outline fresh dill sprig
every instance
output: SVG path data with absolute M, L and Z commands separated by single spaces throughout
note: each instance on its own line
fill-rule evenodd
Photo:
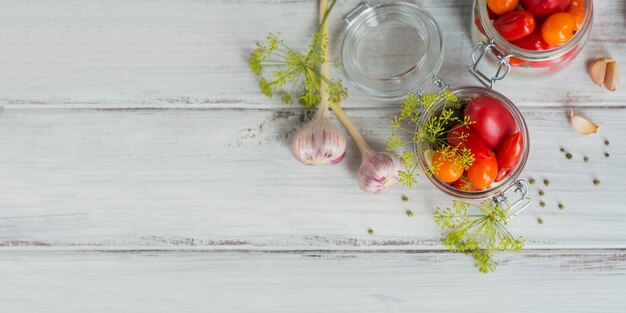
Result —
M 260 77 L 259 85 L 262 92 L 269 97 L 276 95 L 280 96 L 282 102 L 286 104 L 293 104 L 296 99 L 302 106 L 315 107 L 320 101 L 320 79 L 328 83 L 328 100 L 335 103 L 339 103 L 347 97 L 347 90 L 339 79 L 331 79 L 322 75 L 320 71 L 321 65 L 325 62 L 328 43 L 328 35 L 321 30 L 336 1 L 333 0 L 320 23 L 317 32 L 311 36 L 312 41 L 303 53 L 289 47 L 279 38 L 279 34 L 270 33 L 267 37 L 266 44 L 257 43 L 256 47 L 249 55 L 249 65 L 255 75 Z M 272 73 L 264 75 L 264 70 L 272 69 Z
M 437 208 L 434 214 L 435 223 L 443 230 L 444 239 L 442 244 L 454 252 L 462 252 L 473 256 L 480 271 L 486 273 L 494 270 L 498 263 L 493 258 L 493 252 L 498 251 L 510 251 L 519 252 L 524 245 L 523 237 L 514 237 L 507 229 L 509 214 L 509 208 L 496 203 L 490 199 L 482 201 L 479 205 L 457 200 L 453 201 L 453 208 Z M 467 213 L 471 209 L 478 212 Z
M 392 118 L 391 126 L 392 132 L 387 141 L 387 149 L 403 160 L 405 170 L 399 172 L 400 182 L 405 185 L 411 187 L 417 182 L 419 163 L 419 154 L 430 149 L 438 150 L 442 155 L 444 160 L 467 169 L 474 161 L 474 156 L 469 149 L 458 146 L 447 146 L 447 135 L 452 125 L 459 124 L 466 126 L 474 123 L 469 118 L 460 116 L 456 113 L 463 105 L 452 92 L 443 91 L 436 94 L 426 94 L 422 95 L 412 94 L 405 98 L 400 113 Z M 437 164 L 433 164 L 423 170 L 430 175 L 437 172 Z M 435 105 L 442 101 L 446 101 L 440 111 L 433 112 Z M 425 114 L 431 114 L 427 118 L 423 118 Z

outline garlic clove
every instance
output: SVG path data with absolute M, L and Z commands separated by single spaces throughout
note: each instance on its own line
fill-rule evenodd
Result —
M 317 115 L 293 136 L 292 143 L 292 150 L 295 157 L 302 163 L 308 165 L 316 165 L 337 164 L 345 157 L 346 143 L 345 138 L 339 129 L 333 125 L 331 121 L 321 114 L 315 114 Z
M 404 169 L 403 162 L 389 153 L 385 152 L 380 152 L 378 153 L 373 153 L 365 156 L 358 170 L 357 177 L 358 184 L 361 189 L 366 192 L 377 194 L 383 193 L 387 191 L 399 181 L 399 171 Z
M 604 79 L 604 87 L 610 91 L 616 91 L 620 83 L 620 76 L 618 67 L 617 62 L 613 61 L 613 62 L 608 63 L 606 67 L 606 73 Z
M 571 124 L 575 131 L 581 134 L 587 135 L 595 133 L 599 130 L 599 126 L 594 123 L 588 119 L 582 116 L 577 114 L 572 111 L 570 115 L 570 120 Z
M 428 149 L 424 151 L 424 157 L 429 168 L 433 169 L 433 162 L 435 151 L 431 149 Z
M 589 69 L 589 73 L 592 80 L 598 86 L 602 87 L 604 83 L 607 64 L 611 59 L 610 57 L 603 57 L 592 62 Z

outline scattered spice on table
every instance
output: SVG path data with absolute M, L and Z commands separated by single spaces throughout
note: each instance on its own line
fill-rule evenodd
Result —
M 558 207 L 560 210 L 564 210 L 565 207 L 564 206 L 561 202 L 560 204 L 559 202 Z
M 564 153 L 565 152 L 565 148 L 561 147 L 560 150 L 560 152 Z
M 542 218 L 538 218 L 537 220 L 538 224 L 543 224 L 544 222 Z
M 589 161 L 589 157 L 585 156 L 584 155 L 583 161 L 586 163 L 590 162 Z
M 572 159 L 572 154 L 568 152 L 565 154 L 565 155 L 567 159 Z
M 599 186 L 600 184 L 600 182 L 596 177 L 593 181 L 593 182 L 595 186 Z
M 549 186 L 550 185 L 550 181 L 548 179 L 544 179 L 543 182 L 545 186 Z
M 607 159 L 610 155 L 608 152 L 605 152 L 604 154 Z
M 536 183 L 535 179 L 531 178 L 529 178 L 529 182 L 532 186 L 533 185 Z
M 406 214 L 408 217 L 412 217 L 413 216 L 413 212 L 410 210 L 406 210 Z
M 609 146 L 610 143 L 608 139 L 605 139 L 604 142 L 605 146 Z
M 408 202 L 409 198 L 405 195 L 402 195 L 402 201 L 404 202 Z
M 538 193 L 540 196 L 544 196 L 544 194 L 545 194 L 543 190 L 539 190 Z
M 374 230 L 370 228 L 369 230 L 368 228 L 368 234 L 372 235 L 373 233 L 374 235 Z
M 545 207 L 545 205 L 546 205 L 544 201 L 540 201 L 539 204 L 541 207 Z

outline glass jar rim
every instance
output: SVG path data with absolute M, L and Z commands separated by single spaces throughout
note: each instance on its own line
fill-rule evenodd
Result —
M 487 96 L 494 97 L 499 100 L 509 111 L 512 115 L 522 135 L 524 144 L 520 160 L 508 177 L 491 188 L 475 192 L 459 190 L 441 181 L 433 175 L 429 175 L 424 169 L 430 166 L 426 160 L 424 153 L 427 147 L 417 148 L 418 162 L 424 173 L 435 186 L 442 191 L 454 197 L 469 199 L 483 199 L 501 194 L 516 182 L 525 167 L 530 150 L 530 137 L 527 125 L 522 114 L 514 103 L 509 99 L 495 90 L 482 87 L 472 86 L 453 88 L 450 92 L 458 97 L 468 95 Z M 430 118 L 431 114 L 441 109 L 445 103 L 446 99 L 442 99 L 428 111 L 423 113 L 420 118 L 420 124 L 424 125 L 426 121 Z
M 344 75 L 349 82 L 360 90 L 372 96 L 382 99 L 399 99 L 416 90 L 426 81 L 439 71 L 444 58 L 444 42 L 440 27 L 435 19 L 429 12 L 413 3 L 403 2 L 395 2 L 371 6 L 363 1 L 343 18 L 348 23 L 343 36 L 340 54 L 340 62 Z M 363 72 L 364 65 L 356 60 L 357 53 L 350 50 L 363 44 L 363 38 L 358 38 L 355 32 L 362 31 L 367 28 L 372 29 L 383 24 L 379 19 L 390 14 L 396 14 L 415 19 L 413 24 L 409 23 L 405 25 L 421 30 L 429 35 L 426 50 L 422 56 L 405 72 L 388 77 L 371 77 Z
M 482 27 L 485 31 L 488 38 L 493 39 L 496 44 L 510 53 L 515 57 L 533 61 L 544 61 L 565 55 L 567 53 L 578 45 L 581 40 L 586 36 L 584 36 L 591 28 L 593 13 L 593 0 L 588 0 L 584 1 L 584 6 L 585 16 L 583 20 L 582 25 L 573 37 L 569 41 L 562 45 L 548 50 L 539 51 L 523 49 L 511 43 L 500 35 L 495 29 L 490 20 L 488 12 L 486 0 L 475 0 L 474 5 L 478 4 L 478 10 Z

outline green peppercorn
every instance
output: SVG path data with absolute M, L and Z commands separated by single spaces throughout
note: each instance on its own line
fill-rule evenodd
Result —
M 409 199 L 408 198 L 406 195 L 402 195 L 402 201 L 404 202 L 408 202 Z
M 368 234 L 372 235 L 373 233 L 374 235 L 374 230 L 370 228 L 369 230 L 368 228 Z
M 538 193 L 540 196 L 544 196 L 545 193 L 543 192 L 545 191 L 539 190 Z
M 550 181 L 548 179 L 544 179 L 543 182 L 545 186 L 549 186 L 550 185 Z
M 607 159 L 609 156 L 610 156 L 608 152 L 605 152 L 604 154 Z
M 566 151 L 565 150 L 562 146 L 560 149 L 560 153 L 561 151 L 562 153 Z
M 599 186 L 600 185 L 600 181 L 598 179 L 594 179 L 593 182 L 595 186 Z
M 543 224 L 544 222 L 542 218 L 538 218 L 537 220 L 538 224 Z
M 572 154 L 568 152 L 569 153 L 565 153 L 567 154 L 565 155 L 567 159 L 571 159 L 572 158 Z
M 558 206 L 559 209 L 563 210 L 565 208 L 563 204 L 561 203 L 559 203 Z
M 532 185 L 536 184 L 535 183 L 535 179 L 531 178 L 529 178 L 529 183 Z
M 604 142 L 605 146 L 609 146 L 610 143 L 609 140 L 605 139 Z
M 545 205 L 546 205 L 544 201 L 540 201 L 539 204 L 541 207 L 545 207 Z
M 589 158 L 586 156 L 584 156 L 583 160 L 586 164 L 587 163 L 589 162 Z
M 413 216 L 413 212 L 411 210 L 407 210 L 406 213 L 406 214 L 408 217 L 412 217 Z

